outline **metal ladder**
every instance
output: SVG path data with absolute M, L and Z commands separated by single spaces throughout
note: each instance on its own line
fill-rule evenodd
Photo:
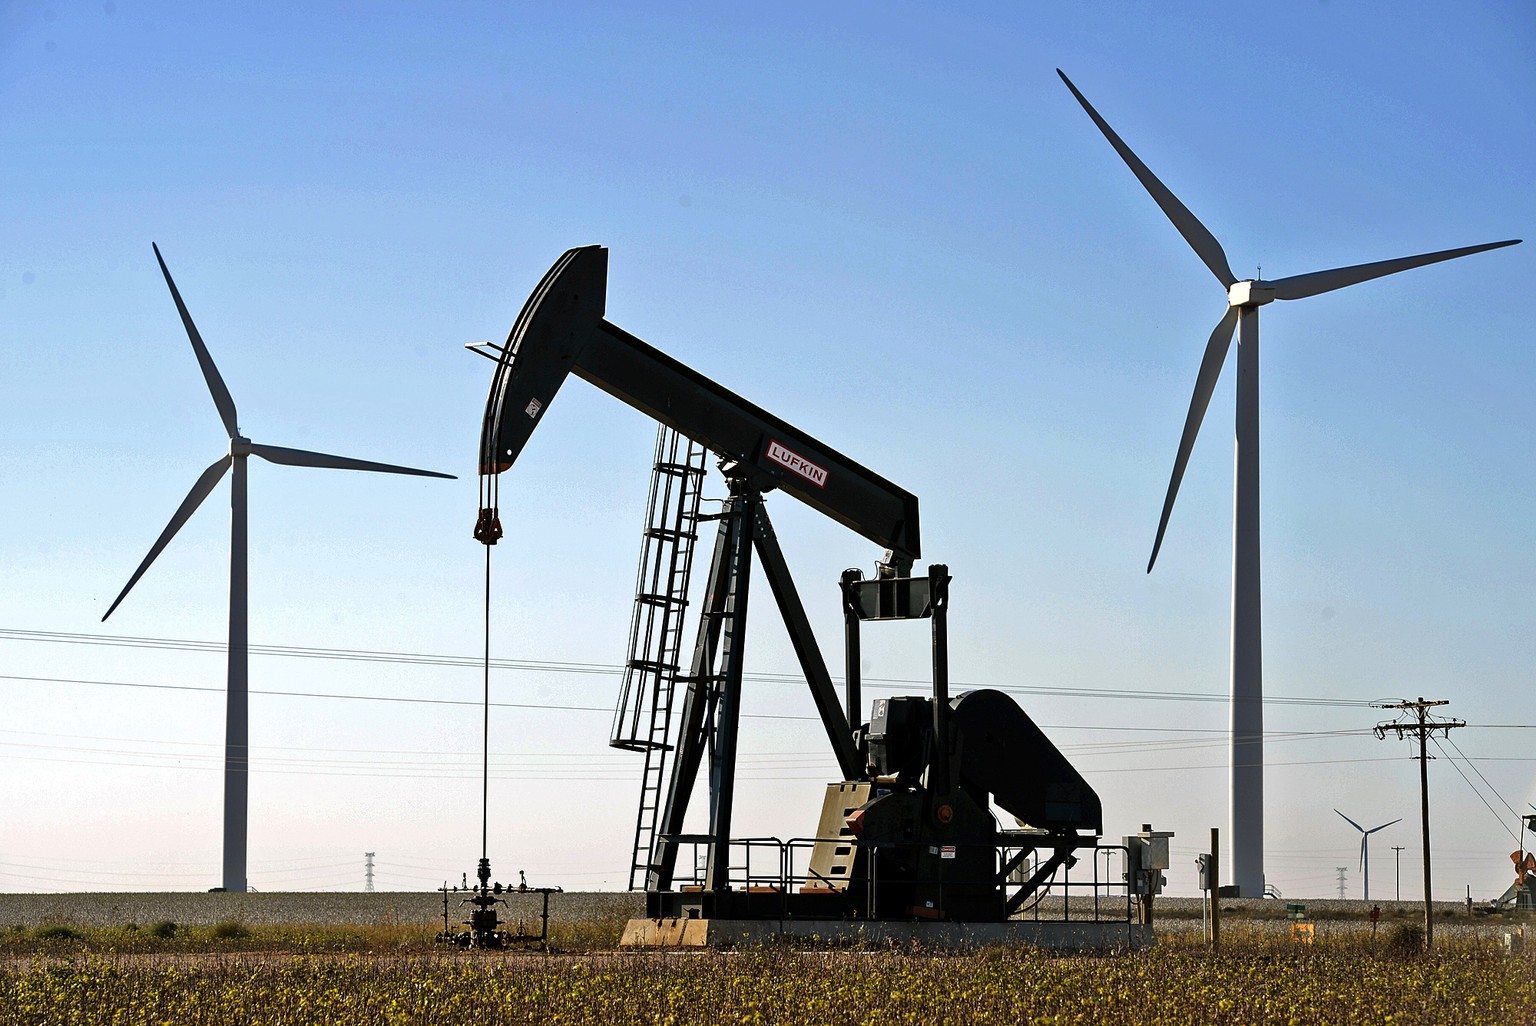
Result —
M 662 802 L 674 693 L 688 594 L 701 491 L 707 453 L 703 446 L 662 425 L 658 430 L 629 641 L 629 651 L 610 737 L 610 746 L 644 753 L 645 757 L 630 874 L 630 890 L 642 885 L 651 863 L 656 824 Z

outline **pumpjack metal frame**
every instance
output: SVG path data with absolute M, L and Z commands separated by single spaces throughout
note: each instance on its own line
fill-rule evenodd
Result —
M 695 518 L 719 522 L 703 608 L 688 674 L 675 679 L 686 685 L 677 750 L 646 873 L 648 916 L 677 916 L 686 900 L 690 914 L 751 917 L 757 904 L 783 904 L 790 895 L 732 891 L 729 866 L 746 631 L 754 558 L 769 586 L 845 782 L 875 780 L 855 733 L 860 720 L 859 625 L 864 620 L 932 619 L 934 688 L 923 815 L 945 825 L 960 807 L 966 766 L 953 754 L 947 660 L 948 568 L 933 564 L 925 577 L 908 576 L 920 550 L 917 497 L 605 320 L 607 250 L 596 246 L 568 250 L 552 267 L 524 306 L 504 346 L 490 347 L 497 362 L 481 434 L 480 474 L 489 478 L 511 468 L 568 376 L 575 374 L 715 453 L 729 490 L 720 513 Z M 847 656 L 845 705 L 841 704 L 767 513 L 765 492 L 785 492 L 886 549 L 872 580 L 850 570 L 842 578 Z M 987 834 L 1017 852 L 996 875 L 971 861 L 970 880 L 999 889 L 1034 849 L 1052 850 L 1018 892 L 995 908 L 1006 918 L 1077 850 L 1097 845 L 1099 799 L 1068 765 L 1075 792 L 1070 815 L 1050 812 L 1051 801 L 1021 794 L 1019 783 L 998 804 L 1050 829 Z M 707 852 L 703 883 L 686 898 L 672 889 L 680 847 L 702 841 Z M 682 834 L 694 787 L 707 758 L 709 775 L 709 827 L 704 835 Z M 846 895 L 808 887 L 794 897 L 798 912 L 836 918 L 849 907 Z M 1022 724 L 1017 733 L 1063 767 L 1066 763 L 1027 717 L 1009 702 Z M 1011 756 L 988 734 L 971 744 L 989 769 Z M 995 692 L 982 691 L 957 700 L 955 716 L 974 715 Z M 1077 835 L 1073 821 L 1091 823 L 1095 836 Z
M 525 304 L 504 346 L 490 347 L 497 361 L 482 429 L 479 464 L 483 477 L 510 469 L 568 376 L 575 374 L 716 453 L 730 492 L 720 514 L 697 518 L 719 520 L 706 600 L 689 673 L 677 679 L 686 685 L 677 750 L 647 878 L 648 890 L 664 889 L 671 883 L 683 821 L 706 753 L 709 759 L 710 803 L 708 890 L 726 890 L 739 725 L 744 642 L 754 552 L 772 593 L 844 777 L 857 778 L 863 771 L 853 734 L 857 705 L 845 715 L 764 505 L 764 492 L 781 490 L 886 549 L 882 573 L 905 572 L 920 554 L 918 501 L 914 495 L 606 320 L 607 249 L 591 245 L 567 251 L 548 272 Z

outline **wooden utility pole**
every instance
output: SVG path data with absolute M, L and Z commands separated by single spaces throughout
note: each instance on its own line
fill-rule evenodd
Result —
M 1421 697 L 1414 701 L 1405 700 L 1399 703 L 1379 705 L 1379 708 L 1396 709 L 1410 716 L 1378 725 L 1373 729 L 1378 739 L 1384 739 L 1388 731 L 1394 731 L 1400 740 L 1409 735 L 1416 737 L 1419 745 L 1418 756 L 1420 767 L 1424 892 L 1424 930 L 1426 951 L 1433 946 L 1433 926 L 1429 805 L 1427 782 L 1427 740 L 1437 731 L 1447 736 L 1450 729 L 1467 726 L 1465 722 L 1453 719 L 1433 721 L 1428 717 L 1428 708 L 1449 704 L 1446 700 L 1426 700 Z
M 1392 846 L 1396 856 L 1396 901 L 1401 902 L 1401 875 L 1400 859 L 1402 850 L 1404 850 L 1404 846 Z

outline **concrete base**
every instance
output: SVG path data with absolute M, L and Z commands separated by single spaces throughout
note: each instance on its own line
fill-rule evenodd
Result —
M 1013 921 L 998 923 L 969 923 L 902 921 L 883 922 L 838 920 L 729 920 L 693 918 L 629 919 L 622 937 L 621 948 L 717 948 L 758 945 L 773 942 L 801 942 L 897 947 L 913 945 L 943 949 L 960 949 L 1002 944 L 1061 950 L 1120 950 L 1140 948 L 1156 943 L 1151 926 L 1122 922 L 1078 921 Z

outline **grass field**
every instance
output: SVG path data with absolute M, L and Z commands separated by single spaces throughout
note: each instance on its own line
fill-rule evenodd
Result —
M 1315 944 L 1295 944 L 1269 920 L 1236 918 L 1224 925 L 1222 952 L 1205 951 L 1197 928 L 1168 931 L 1156 949 L 1069 956 L 1027 949 L 985 949 L 967 952 L 755 949 L 736 952 L 621 953 L 613 950 L 622 917 L 593 915 L 553 922 L 552 940 L 564 953 L 488 953 L 438 949 L 429 924 L 397 921 L 304 925 L 241 922 L 72 925 L 54 922 L 0 929 L 0 1024 L 279 1024 L 712 1023 L 902 1023 L 1283 1024 L 1392 1023 L 1522 1024 L 1536 1022 L 1536 960 L 1524 952 L 1505 952 L 1500 931 L 1437 936 L 1437 951 L 1423 955 L 1411 919 L 1386 924 L 1376 938 L 1348 923 L 1319 931 Z

